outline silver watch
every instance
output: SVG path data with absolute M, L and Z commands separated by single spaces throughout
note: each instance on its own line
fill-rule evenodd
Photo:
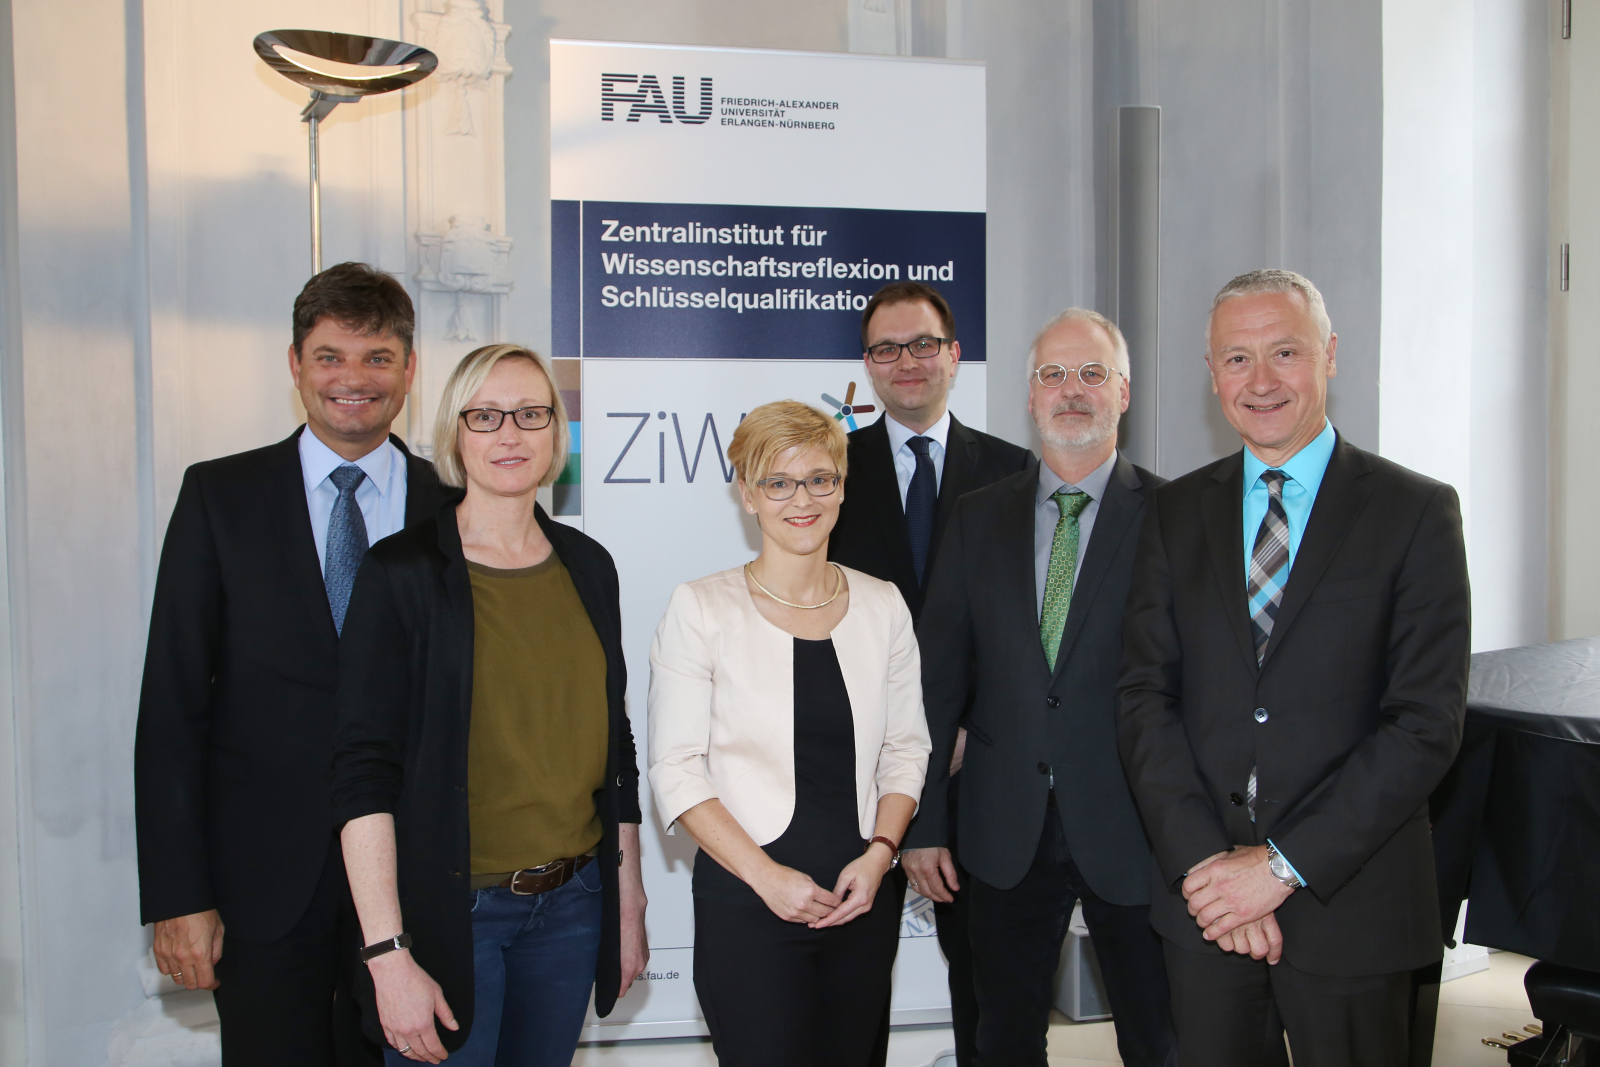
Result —
M 1283 884 L 1292 889 L 1302 888 L 1304 884 L 1292 870 L 1289 864 L 1270 841 L 1267 846 L 1269 869 L 1272 875 Z

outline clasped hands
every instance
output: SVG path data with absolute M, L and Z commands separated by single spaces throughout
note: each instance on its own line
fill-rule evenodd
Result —
M 774 914 L 785 921 L 803 923 L 812 928 L 823 928 L 845 924 L 870 909 L 878 889 L 893 860 L 893 855 L 886 846 L 877 843 L 843 869 L 832 892 L 825 890 L 803 872 L 772 862 L 751 882 L 752 886 Z
M 1276 964 L 1282 956 L 1283 936 L 1273 913 L 1293 891 L 1277 879 L 1270 871 L 1266 846 L 1249 846 L 1218 853 L 1192 867 L 1181 886 L 1188 908 L 1207 940 L 1216 942 L 1224 951 L 1235 952 Z

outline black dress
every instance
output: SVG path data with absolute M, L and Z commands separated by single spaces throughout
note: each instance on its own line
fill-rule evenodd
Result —
M 867 1065 L 887 1002 L 901 909 L 889 877 L 882 882 L 870 911 L 839 927 L 818 930 L 779 919 L 749 886 L 703 852 L 697 855 L 693 880 L 695 904 L 695 985 L 721 1065 Z M 832 892 L 842 868 L 862 855 L 855 783 L 855 736 L 851 706 L 833 642 L 794 639 L 794 750 L 796 801 L 790 825 L 763 849 L 776 862 L 806 873 L 821 887 Z

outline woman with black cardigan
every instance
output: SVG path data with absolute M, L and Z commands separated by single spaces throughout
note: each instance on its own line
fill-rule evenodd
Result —
M 544 358 L 509 344 L 469 353 L 449 378 L 435 430 L 435 461 L 441 480 L 466 491 L 436 515 L 372 546 L 358 573 L 342 638 L 335 801 L 349 881 L 363 932 L 366 977 L 359 984 L 370 1032 L 379 1024 L 390 1065 L 412 1061 L 538 1067 L 570 1064 L 592 991 L 598 1014 L 606 1015 L 646 963 L 635 747 L 623 704 L 625 683 L 616 570 L 607 550 L 577 530 L 552 521 L 535 502 L 536 489 L 553 481 L 565 462 L 570 439 L 562 400 Z

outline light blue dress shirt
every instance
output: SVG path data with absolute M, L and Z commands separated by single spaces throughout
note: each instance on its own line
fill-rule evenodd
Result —
M 892 457 L 894 462 L 901 503 L 904 510 L 910 482 L 915 472 L 916 456 L 907 443 L 916 433 L 898 422 L 886 413 L 882 416 L 888 434 Z M 940 419 L 920 435 L 930 438 L 929 455 L 934 467 L 936 495 L 942 483 L 942 472 L 951 417 L 948 408 Z
M 1073 578 L 1074 590 L 1086 556 L 1101 502 L 1105 496 L 1119 453 L 1114 450 L 1107 460 L 1075 485 L 1069 485 L 1045 462 L 1040 461 L 1038 486 L 1036 492 L 1034 544 L 1035 548 L 1036 616 L 1042 620 L 1043 604 L 1055 531 L 1060 519 L 1060 508 L 1053 495 L 1061 489 L 1080 490 L 1092 499 L 1079 516 L 1079 543 Z
M 1287 461 L 1277 468 L 1287 476 L 1282 495 L 1289 531 L 1289 564 L 1291 569 L 1336 442 L 1336 432 L 1327 419 L 1321 433 Z M 1243 476 L 1245 488 L 1243 504 L 1244 552 L 1242 585 L 1248 583 L 1250 563 L 1257 534 L 1268 507 L 1269 491 L 1260 476 L 1270 468 L 1247 447 L 1243 451 Z M 1279 849 L 1291 871 L 1304 885 L 1307 881 Z
M 387 438 L 379 447 L 354 462 L 367 476 L 356 489 L 355 495 L 365 523 L 369 545 L 404 528 L 407 487 L 407 467 L 404 455 Z M 298 444 L 308 508 L 319 563 L 325 572 L 327 531 L 338 490 L 328 477 L 334 470 L 347 462 L 319 439 L 308 427 L 301 433 Z
M 1288 478 L 1283 487 L 1283 504 L 1289 527 L 1289 563 L 1292 570 L 1297 551 L 1335 445 L 1336 432 L 1326 419 L 1323 431 L 1279 468 Z M 1247 447 L 1243 450 L 1244 460 L 1243 478 L 1245 487 L 1243 506 L 1244 552 L 1243 560 L 1244 580 L 1248 582 L 1250 563 L 1256 537 L 1268 507 L 1269 491 L 1260 476 L 1270 468 Z

